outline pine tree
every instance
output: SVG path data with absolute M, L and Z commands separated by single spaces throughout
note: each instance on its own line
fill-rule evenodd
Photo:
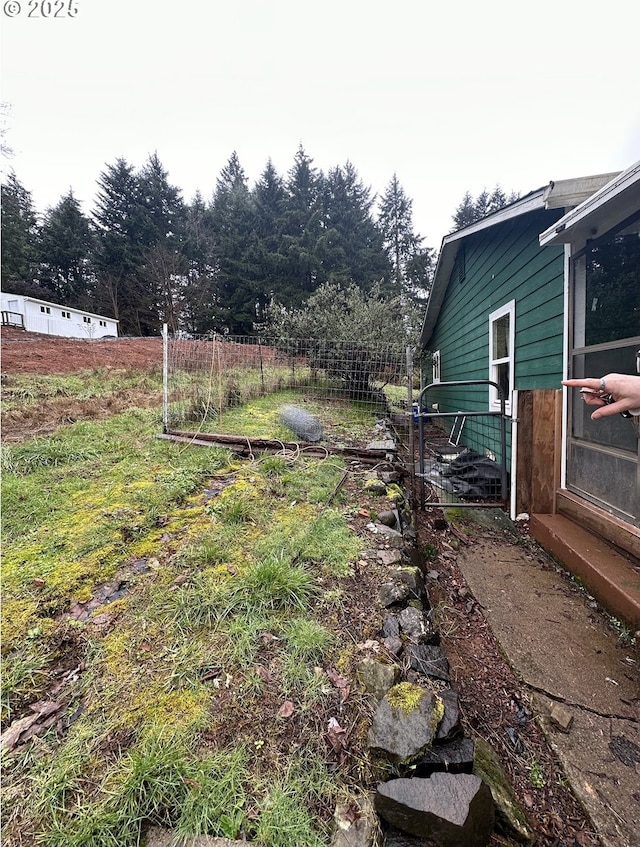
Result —
M 164 319 L 175 321 L 183 282 L 181 275 L 183 271 L 182 252 L 186 214 L 180 191 L 169 183 L 168 174 L 154 153 L 139 173 L 123 159 L 118 159 L 114 165 L 108 165 L 98 180 L 99 189 L 94 215 L 97 231 L 96 265 L 98 282 L 98 301 L 109 302 L 124 334 L 149 335 L 157 334 Z
M 407 284 L 407 265 L 415 256 L 423 239 L 413 231 L 412 208 L 412 201 L 408 198 L 394 173 L 380 201 L 378 217 L 378 223 L 382 231 L 384 239 L 384 246 L 391 263 L 395 291 L 399 294 L 403 291 Z
M 150 247 L 160 243 L 178 251 L 183 241 L 186 218 L 186 211 L 179 188 L 169 183 L 168 173 L 160 161 L 156 152 L 149 157 L 137 177 L 139 200 L 141 206 L 144 231 L 142 238 L 145 246 Z
M 36 293 L 36 255 L 35 246 L 38 230 L 38 223 L 30 192 L 26 190 L 12 170 L 1 187 L 1 267 L 3 286 L 13 293 Z
M 216 328 L 216 316 L 218 308 L 218 296 L 216 286 L 216 268 L 217 258 L 211 209 L 207 207 L 200 193 L 197 192 L 192 202 L 188 205 L 185 232 L 184 254 L 186 261 L 186 281 L 183 292 L 183 300 L 181 318 L 181 327 L 190 333 L 198 335 L 213 332 Z
M 93 293 L 95 278 L 92 267 L 93 235 L 88 218 L 83 213 L 79 203 L 71 191 L 54 207 L 46 212 L 41 228 L 38 241 L 39 277 L 41 286 L 48 290 L 52 299 L 57 302 L 74 307 L 94 310 Z
M 282 249 L 286 259 L 285 271 L 278 294 L 279 301 L 289 306 L 299 306 L 307 296 L 316 289 L 320 281 L 320 260 L 318 254 L 318 245 L 322 232 L 323 221 L 322 196 L 324 177 L 322 172 L 313 167 L 313 160 L 300 145 L 294 158 L 294 163 L 287 176 L 285 187 L 287 199 L 284 214 L 283 238 Z
M 143 291 L 139 276 L 143 263 L 144 234 L 143 213 L 137 177 L 132 166 L 120 157 L 113 165 L 108 165 L 98 179 L 98 190 L 93 217 L 97 232 L 95 255 L 94 259 L 97 273 L 96 311 L 110 311 L 119 321 L 121 334 L 143 334 L 138 308 L 143 299 Z
M 328 281 L 346 285 L 351 282 L 364 290 L 370 289 L 374 282 L 388 279 L 391 272 L 390 262 L 385 252 L 382 233 L 372 216 L 373 199 L 370 189 L 364 186 L 351 162 L 347 162 L 344 167 L 337 166 L 330 170 L 325 181 L 323 196 L 324 202 L 324 231 L 319 245 L 325 277 Z
M 453 216 L 454 227 L 454 231 L 466 227 L 477 220 L 475 207 L 475 203 L 471 194 L 467 191 Z
M 215 324 L 218 331 L 236 334 L 251 334 L 257 318 L 258 298 L 255 281 L 256 270 L 251 261 L 250 239 L 253 222 L 253 210 L 246 176 L 235 150 L 217 180 L 212 206 L 212 222 L 217 251 L 217 300 L 215 310 Z
M 519 199 L 519 194 L 513 191 L 507 196 L 499 185 L 496 185 L 491 195 L 485 187 L 476 199 L 467 191 L 453 216 L 454 226 L 454 231 L 470 225 L 480 219 L 501 209 L 507 205 Z
M 157 332 L 159 325 L 166 322 L 174 333 L 178 329 L 183 289 L 186 283 L 186 260 L 183 252 L 186 220 L 186 209 L 182 199 L 180 190 L 169 182 L 168 173 L 154 152 L 149 158 L 137 177 L 141 216 L 141 240 L 144 245 L 142 266 L 139 277 L 143 284 L 144 301 L 147 305 L 147 319 L 142 333 Z
M 285 209 L 287 198 L 283 180 L 278 174 L 270 158 L 251 194 L 253 204 L 254 222 L 250 249 L 251 255 L 251 263 L 256 269 L 257 321 L 260 325 L 267 319 L 269 303 L 275 298 L 280 299 L 283 278 L 287 270 L 287 258 L 284 252 L 283 234 L 285 223 Z

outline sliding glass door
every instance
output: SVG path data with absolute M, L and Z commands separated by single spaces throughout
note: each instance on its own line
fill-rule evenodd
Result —
M 572 259 L 571 289 L 572 333 L 570 340 L 570 377 L 601 377 L 611 372 L 636 374 L 640 349 L 640 220 L 635 220 L 614 235 L 592 242 Z M 593 408 L 584 403 L 578 391 L 572 391 L 570 395 L 568 452 L 567 457 L 567 488 L 629 523 L 640 526 L 640 478 L 638 418 L 624 418 L 618 415 L 595 421 L 590 418 Z

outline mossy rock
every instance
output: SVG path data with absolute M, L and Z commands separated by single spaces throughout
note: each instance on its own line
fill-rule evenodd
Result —
M 493 796 L 496 810 L 496 829 L 505 835 L 525 844 L 534 844 L 535 837 L 527 821 L 525 814 L 516 797 L 512 787 L 493 748 L 483 739 L 479 737 L 475 739 L 475 754 L 473 772 L 489 785 Z

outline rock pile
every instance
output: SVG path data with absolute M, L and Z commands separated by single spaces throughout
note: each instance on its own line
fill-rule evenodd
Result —
M 367 658 L 358 665 L 358 679 L 377 701 L 368 736 L 370 754 L 380 761 L 391 778 L 379 784 L 373 795 L 362 799 L 362 816 L 369 820 L 373 811 L 378 817 L 379 827 L 358 825 L 336 815 L 337 827 L 331 847 L 371 847 L 380 843 L 379 834 L 384 831 L 384 845 L 427 845 L 431 847 L 481 847 L 488 844 L 495 828 L 525 843 L 534 839 L 496 758 L 487 744 L 465 736 L 461 725 L 458 696 L 450 686 L 449 664 L 442 649 L 413 532 L 397 475 L 379 474 L 364 483 L 368 496 L 393 497 L 393 523 L 384 511 L 384 521 L 376 519 L 367 526 L 379 545 L 363 554 L 388 566 L 389 578 L 379 587 L 378 601 L 385 610 L 381 635 L 388 658 Z M 427 579 L 438 575 L 430 572 Z

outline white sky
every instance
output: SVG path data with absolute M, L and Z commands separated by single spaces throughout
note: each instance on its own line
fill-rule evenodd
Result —
M 72 189 L 87 213 L 91 210 L 99 174 L 120 156 L 137 168 L 155 151 L 188 202 L 198 188 L 209 200 L 220 171 L 235 149 L 252 185 L 259 178 L 269 156 L 282 176 L 290 169 L 300 143 L 322 171 L 351 159 L 364 183 L 381 195 L 395 171 L 413 206 L 414 229 L 425 237 L 425 246 L 438 247 L 466 190 L 475 195 L 496 185 L 525 194 L 554 180 L 622 170 L 640 159 L 640 1 L 614 0 L 600 6 L 576 0 L 484 0 L 398 0 L 388 3 L 360 0 L 207 0 L 3 0 L 1 100 L 9 104 L 6 142 L 15 152 L 2 169 L 13 168 L 41 213 Z M 50 9 L 63 17 L 27 17 L 32 12 Z M 79 10 L 73 19 L 65 15 L 69 1 Z

